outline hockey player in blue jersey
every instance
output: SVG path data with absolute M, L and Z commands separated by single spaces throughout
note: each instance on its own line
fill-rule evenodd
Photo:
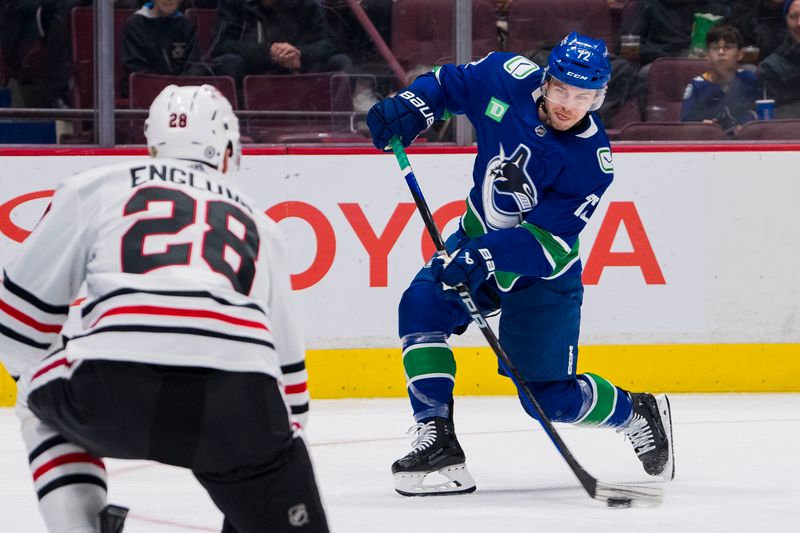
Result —
M 392 465 L 396 491 L 407 496 L 466 493 L 476 489 L 453 427 L 453 390 L 457 366 L 447 338 L 465 331 L 471 319 L 452 287 L 464 281 L 485 313 L 500 310 L 499 341 L 552 421 L 616 428 L 627 436 L 648 474 L 672 480 L 674 473 L 670 406 L 666 396 L 627 392 L 595 374 L 576 374 L 581 303 L 583 295 L 578 237 L 614 176 L 609 141 L 595 111 L 601 106 L 611 73 L 604 41 L 571 33 L 552 52 L 544 69 L 522 56 L 497 51 L 469 65 L 444 65 L 421 77 L 397 95 L 375 104 L 366 118 L 376 147 L 383 150 L 396 135 L 407 147 L 420 132 L 447 113 L 466 114 L 476 130 L 477 148 L 472 184 L 458 230 L 447 239 L 448 256 L 435 256 L 414 278 L 399 303 L 399 327 L 408 392 L 416 423 L 411 451 Z M 448 479 L 435 484 L 425 478 L 436 471 Z

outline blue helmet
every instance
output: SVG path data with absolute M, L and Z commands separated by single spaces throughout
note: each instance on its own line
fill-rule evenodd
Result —
M 602 39 L 594 39 L 572 32 L 562 40 L 560 44 L 553 49 L 548 58 L 548 65 L 547 74 L 567 84 L 586 89 L 605 89 L 611 77 L 611 68 L 608 58 L 608 53 L 605 43 Z

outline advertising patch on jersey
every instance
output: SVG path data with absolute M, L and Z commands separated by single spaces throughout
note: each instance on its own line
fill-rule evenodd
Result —
M 502 229 L 516 226 L 524 217 L 526 213 L 530 212 L 538 202 L 536 189 L 530 176 L 527 171 L 527 164 L 531 157 L 530 149 L 521 143 L 510 156 L 506 156 L 501 144 L 499 154 L 490 160 L 487 166 L 482 186 L 482 196 L 485 222 L 491 229 Z
M 539 70 L 540 68 L 537 64 L 522 56 L 515 56 L 504 63 L 503 68 L 513 77 L 520 80 L 524 79 L 533 73 Z
M 500 123 L 504 115 L 509 108 L 509 104 L 506 103 L 496 98 L 492 97 L 490 100 L 485 112 L 485 115 L 499 123 Z
M 613 164 L 613 159 L 611 151 L 609 147 L 604 147 L 597 150 L 597 156 L 599 165 L 602 171 L 609 174 L 613 173 L 614 169 Z

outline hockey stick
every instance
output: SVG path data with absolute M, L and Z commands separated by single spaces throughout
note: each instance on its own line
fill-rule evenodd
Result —
M 663 490 L 658 487 L 649 487 L 606 483 L 598 480 L 587 472 L 577 461 L 567 447 L 520 374 L 501 346 L 498 339 L 475 303 L 467 286 L 462 282 L 455 287 L 470 316 L 482 333 L 499 360 L 501 367 L 535 411 L 546 433 L 590 497 L 616 507 L 628 507 L 632 505 L 651 507 L 659 505 L 663 500 Z M 422 193 L 404 149 L 399 139 L 395 137 L 389 142 L 427 230 L 439 253 L 446 253 L 444 242 Z

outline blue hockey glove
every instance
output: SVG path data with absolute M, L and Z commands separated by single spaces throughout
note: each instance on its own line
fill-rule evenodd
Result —
M 449 256 L 438 255 L 432 259 L 430 268 L 434 279 L 449 286 L 454 287 L 460 283 L 466 283 L 471 291 L 475 290 L 495 271 L 495 264 L 490 251 L 478 241 L 469 240 L 466 245 Z
M 420 132 L 428 128 L 434 121 L 433 113 L 429 105 L 422 98 L 411 91 L 405 90 L 396 96 L 377 102 L 369 111 L 367 117 L 367 124 L 370 130 L 374 144 L 378 149 L 383 150 L 389 145 L 389 141 L 395 136 L 400 137 L 403 146 L 407 148 Z

